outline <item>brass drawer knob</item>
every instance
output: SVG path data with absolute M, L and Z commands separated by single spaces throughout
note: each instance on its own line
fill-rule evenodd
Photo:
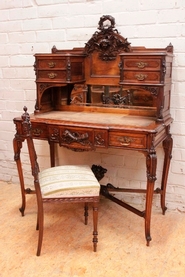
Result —
M 146 67 L 148 64 L 149 63 L 144 62 L 140 61 L 142 62 L 138 62 L 137 61 L 136 66 L 141 69 Z
M 146 79 L 148 76 L 149 75 L 142 74 L 139 74 L 135 75 L 135 76 L 138 81 L 142 81 Z
M 126 136 L 122 137 L 118 139 L 119 143 L 123 146 L 129 146 L 131 144 L 132 140 L 132 139 Z
M 49 68 L 54 68 L 56 64 L 57 63 L 51 62 L 48 63 Z
M 57 75 L 56 73 L 49 73 L 48 76 L 50 79 L 54 79 Z

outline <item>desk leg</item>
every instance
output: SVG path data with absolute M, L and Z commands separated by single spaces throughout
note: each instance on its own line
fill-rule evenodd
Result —
M 170 133 L 167 138 L 163 141 L 164 157 L 164 161 L 163 170 L 161 186 L 161 205 L 163 216 L 165 213 L 165 212 L 167 209 L 165 205 L 165 201 L 166 191 L 167 181 L 170 164 L 171 159 L 172 157 L 171 152 L 172 154 L 173 140 Z
M 26 205 L 26 199 L 25 195 L 26 195 L 24 183 L 24 179 L 23 174 L 21 161 L 20 156 L 22 145 L 22 141 L 18 139 L 14 138 L 13 141 L 14 155 L 14 159 L 17 165 L 18 172 L 20 183 L 21 189 L 22 201 L 22 205 L 20 209 L 19 209 L 22 215 L 23 217 Z
M 154 189 L 154 185 L 156 180 L 156 176 L 157 158 L 156 153 L 154 150 L 146 156 L 147 177 L 147 186 L 146 199 L 145 218 L 145 235 L 147 243 L 147 245 L 148 247 L 151 240 L 150 229 L 151 214 L 152 208 L 152 204 Z
M 55 143 L 53 142 L 49 142 L 50 150 L 50 161 L 51 167 L 54 167 L 55 165 Z

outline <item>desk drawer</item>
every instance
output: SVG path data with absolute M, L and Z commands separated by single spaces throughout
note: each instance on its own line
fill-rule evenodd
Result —
M 51 70 L 53 71 L 47 70 L 38 70 L 37 81 L 40 80 L 41 82 L 41 79 L 47 81 L 51 82 L 52 81 L 66 81 L 66 75 L 67 75 L 65 70 Z
M 44 68 L 45 69 L 65 69 L 66 67 L 66 63 L 67 65 L 66 59 L 61 59 L 63 58 L 57 59 L 53 59 L 55 58 L 49 59 L 43 59 L 39 58 L 38 60 L 37 58 L 37 68 L 40 69 Z
M 140 57 L 142 58 L 125 58 L 123 64 L 124 69 L 143 70 L 156 70 L 160 71 L 161 62 L 160 58 L 156 59 L 150 59 L 143 57 L 144 58 Z
M 138 71 L 124 71 L 123 74 L 123 81 L 134 83 L 159 83 L 160 81 L 160 72 L 156 72 L 144 71 L 146 72 Z
M 47 139 L 48 135 L 47 128 L 45 124 L 34 123 L 30 123 L 32 124 L 32 134 L 33 138 L 43 139 Z
M 110 132 L 109 135 L 109 146 L 120 147 L 143 149 L 146 148 L 146 136 L 141 134 L 128 133 Z
M 94 133 L 93 129 L 78 128 L 78 127 L 73 128 L 69 127 L 65 126 L 67 127 L 61 127 L 60 130 L 60 135 L 59 142 L 60 146 L 62 146 L 73 149 L 78 151 L 89 150 L 93 150 L 94 148 Z
M 65 147 L 70 148 L 73 150 L 81 151 L 86 150 L 92 150 L 97 147 L 102 148 L 103 148 L 107 147 L 108 143 L 108 134 L 107 130 L 103 130 L 99 129 L 94 130 L 89 128 L 69 127 L 68 126 L 64 127 L 54 126 L 56 125 L 50 125 L 48 128 L 49 137 L 49 141 L 55 142 L 60 144 L 60 146 L 64 146 Z

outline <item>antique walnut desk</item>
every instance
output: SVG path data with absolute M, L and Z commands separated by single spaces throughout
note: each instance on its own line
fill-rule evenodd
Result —
M 164 214 L 166 209 L 165 202 L 165 195 L 172 148 L 172 138 L 170 132 L 170 126 L 172 119 L 169 111 L 170 107 L 171 80 L 173 49 L 171 44 L 164 49 L 158 48 L 132 47 L 128 41 L 118 33 L 115 27 L 115 21 L 113 17 L 107 15 L 100 18 L 98 29 L 86 44 L 84 48 L 75 48 L 71 50 L 59 50 L 54 46 L 49 54 L 35 54 L 35 61 L 34 68 L 36 76 L 37 97 L 34 114 L 30 115 L 32 126 L 32 132 L 34 139 L 47 140 L 50 147 L 51 166 L 55 166 L 55 143 L 74 151 L 92 151 L 98 148 L 113 148 L 138 151 L 144 154 L 146 158 L 146 189 L 131 189 L 117 188 L 110 184 L 101 187 L 101 193 L 106 197 L 141 217 L 145 219 L 145 235 L 148 246 L 151 240 L 150 227 L 153 193 L 160 193 L 162 213 Z M 22 206 L 19 211 L 24 215 L 27 193 L 34 193 L 29 189 L 25 189 L 20 154 L 24 137 L 20 118 L 15 118 L 16 132 L 13 143 L 20 181 L 22 194 Z M 146 193 L 145 211 L 141 211 L 116 198 L 111 192 L 116 192 Z M 160 188 L 155 189 L 157 158 L 156 149 L 161 143 L 164 150 L 164 163 Z

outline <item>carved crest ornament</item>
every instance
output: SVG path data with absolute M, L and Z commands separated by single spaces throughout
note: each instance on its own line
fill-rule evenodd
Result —
M 96 31 L 88 42 L 86 43 L 85 48 L 85 54 L 89 55 L 90 54 L 94 51 L 96 50 L 99 54 L 99 58 L 103 60 L 104 61 L 115 60 L 117 56 L 121 51 L 130 52 L 130 44 L 127 40 L 127 38 L 123 38 L 123 37 L 119 35 L 118 31 L 115 28 L 115 20 L 112 16 L 108 15 L 103 15 L 100 19 L 98 29 L 101 31 Z

